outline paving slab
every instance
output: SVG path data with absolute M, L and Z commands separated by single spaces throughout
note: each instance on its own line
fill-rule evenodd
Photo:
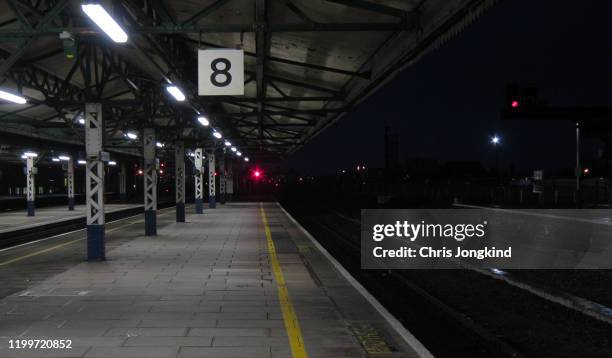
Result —
M 308 357 L 373 357 L 361 332 L 367 332 L 369 340 L 379 340 L 390 349 L 386 357 L 419 357 L 364 295 L 355 288 L 281 209 L 276 203 L 233 203 L 206 210 L 202 215 L 189 214 L 186 223 L 175 223 L 172 215 L 158 216 L 158 236 L 144 237 L 142 231 L 130 228 L 112 233 L 125 238 L 109 250 L 105 262 L 75 262 L 70 266 L 31 284 L 25 289 L 0 299 L 0 357 L 36 356 L 95 357 L 292 357 L 286 318 L 283 313 L 288 303 L 294 310 Z M 6 348 L 10 339 L 72 339 L 74 348 L 68 350 L 13 350 Z M 276 259 L 286 283 L 288 301 L 279 299 L 279 284 L 274 267 Z M 273 256 L 269 250 L 261 213 L 263 207 L 271 227 L 272 242 L 277 250 Z

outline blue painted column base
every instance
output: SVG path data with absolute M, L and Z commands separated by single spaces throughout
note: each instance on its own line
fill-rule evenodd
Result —
M 216 201 L 215 196 L 210 196 L 209 199 L 209 208 L 216 208 Z
M 145 213 L 145 236 L 153 236 L 157 235 L 156 218 L 156 210 L 146 210 Z
M 196 198 L 195 201 L 195 210 L 196 214 L 202 214 L 203 212 L 203 200 L 201 199 Z
M 35 202 L 33 201 L 27 201 L 27 216 L 35 216 Z
M 74 206 L 75 204 L 74 197 L 69 197 L 68 200 L 68 210 L 70 211 L 74 211 Z
M 225 193 L 221 193 L 220 196 L 220 202 L 221 204 L 225 204 L 226 202 L 226 195 Z
M 87 225 L 87 261 L 105 261 L 105 225 Z
M 185 204 L 183 203 L 177 203 L 176 206 L 176 222 L 185 222 Z

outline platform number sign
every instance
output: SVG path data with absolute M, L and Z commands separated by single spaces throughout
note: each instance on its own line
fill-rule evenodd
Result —
M 231 95 L 244 95 L 244 54 L 243 50 L 233 49 L 207 49 L 205 50 L 198 50 L 198 92 L 200 96 Z

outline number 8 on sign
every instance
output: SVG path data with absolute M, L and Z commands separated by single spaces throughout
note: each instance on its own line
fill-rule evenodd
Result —
M 232 77 L 229 71 L 230 71 L 231 67 L 231 63 L 228 59 L 224 58 L 218 58 L 212 61 L 211 66 L 213 72 L 210 79 L 212 84 L 218 87 L 224 87 L 230 84 L 232 80 Z M 217 77 L 222 76 L 225 78 L 220 82 Z
M 229 95 L 244 95 L 244 55 L 243 50 L 231 49 L 209 49 L 198 51 L 198 91 L 200 96 Z

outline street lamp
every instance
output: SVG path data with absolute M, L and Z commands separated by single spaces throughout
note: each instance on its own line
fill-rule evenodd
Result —
M 495 134 L 491 139 L 491 143 L 493 144 L 495 152 L 495 165 L 496 173 L 498 177 L 498 181 L 499 181 L 501 185 L 501 177 L 499 171 L 499 150 L 498 148 L 501 142 L 500 137 Z

